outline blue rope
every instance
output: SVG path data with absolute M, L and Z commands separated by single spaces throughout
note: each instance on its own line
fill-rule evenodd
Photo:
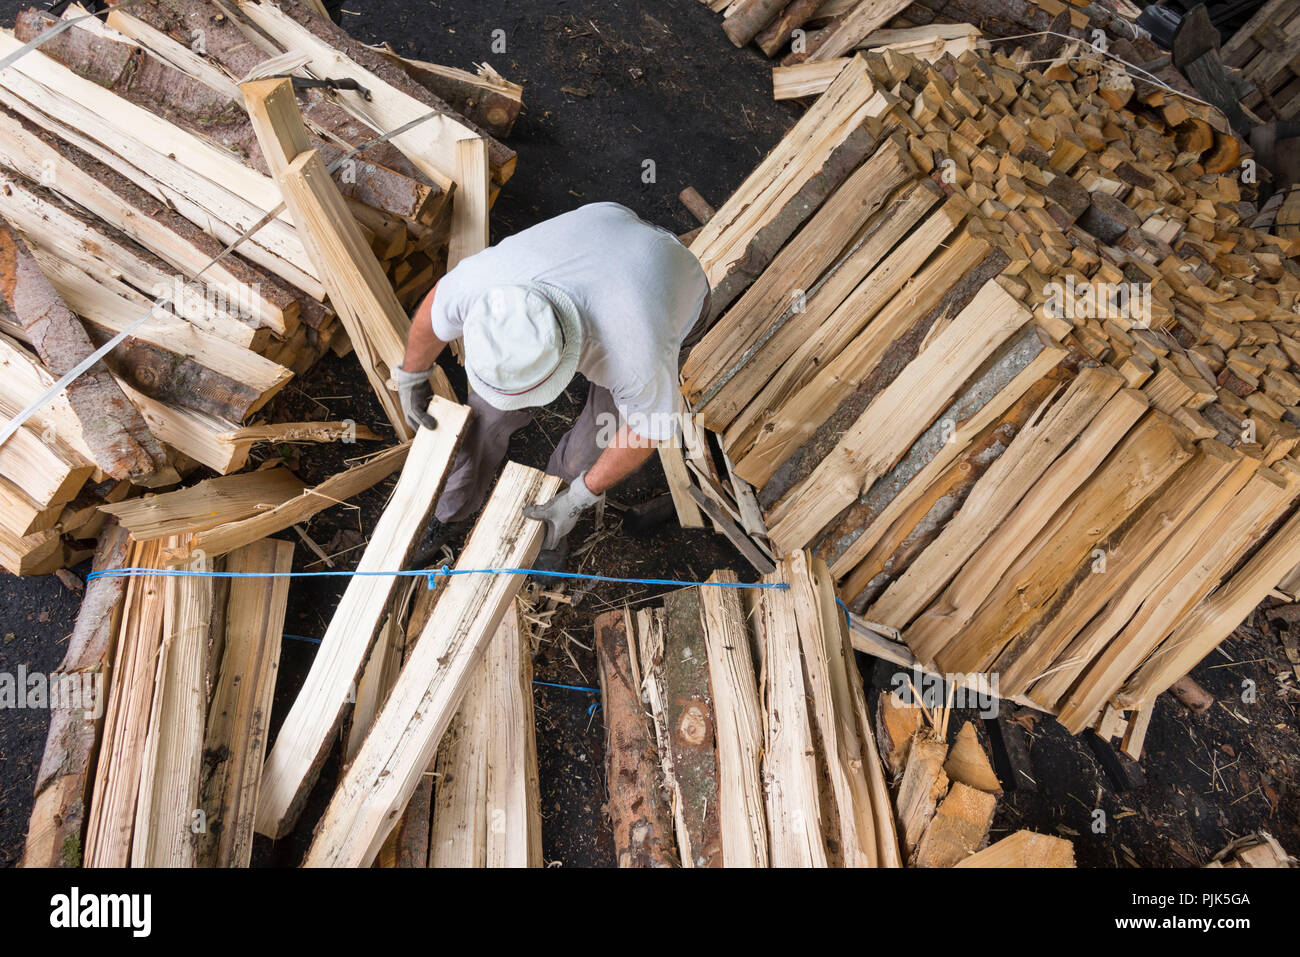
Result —
M 322 644 L 322 639 L 307 636 L 303 636 L 285 633 L 281 637 L 288 639 L 301 641 L 316 644 Z
M 538 680 L 534 680 L 532 684 L 542 686 L 574 691 L 598 694 L 601 693 L 599 688 L 563 684 Z
M 426 577 L 428 589 L 436 588 L 435 578 L 477 574 L 508 574 L 584 580 L 608 583 L 633 584 L 675 587 L 710 587 L 789 590 L 789 585 L 784 583 L 704 582 L 668 579 L 638 578 L 624 578 L 524 568 L 453 569 L 446 565 L 436 570 L 284 572 L 224 572 L 177 569 L 158 569 L 131 567 L 92 571 L 87 577 L 87 582 L 100 578 L 144 576 L 210 578 L 309 578 L 334 577 Z

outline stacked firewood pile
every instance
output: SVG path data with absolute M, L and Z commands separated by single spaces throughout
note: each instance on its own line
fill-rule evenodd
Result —
M 198 0 L 149 0 L 96 19 L 74 4 L 59 22 L 36 8 L 21 12 L 14 31 L 0 35 L 0 56 L 75 20 L 21 55 L 0 76 L 0 245 L 4 253 L 0 356 L 5 368 L 0 425 L 8 424 L 107 340 L 131 330 L 128 337 L 25 420 L 0 446 L 0 565 L 15 574 L 44 574 L 87 558 L 107 515 L 99 508 L 176 482 L 200 465 L 227 476 L 244 468 L 256 442 L 328 440 L 355 434 L 340 424 L 249 424 L 286 385 L 328 352 L 357 352 L 399 439 L 410 438 L 387 380 L 401 357 L 408 312 L 452 263 L 486 244 L 488 204 L 513 171 L 515 154 L 439 97 L 442 93 L 502 134 L 518 112 L 518 89 L 484 67 L 482 76 L 409 61 L 361 44 L 296 0 L 228 4 Z M 289 75 L 296 88 L 274 102 L 302 110 L 292 143 L 265 142 L 256 114 Z M 284 189 L 301 176 L 302 196 Z
M 1001 693 L 1056 713 L 1072 731 L 1139 720 L 1154 698 L 1216 646 L 1300 560 L 1300 465 L 1292 453 L 1300 439 L 1300 246 L 1240 225 L 1251 212 L 1249 164 L 1221 117 L 1203 105 L 1147 84 L 1139 93 L 1128 76 L 1076 45 L 1036 67 L 1025 54 L 967 54 L 930 63 L 890 51 L 856 56 L 692 243 L 712 282 L 717 322 L 684 364 L 684 393 L 727 470 L 710 472 L 687 447 L 700 486 L 690 492 L 749 533 L 756 566 L 806 546 L 828 562 L 842 599 L 882 630 L 900 633 L 922 664 L 947 673 L 993 673 Z
M 669 593 L 662 609 L 620 610 L 597 617 L 595 626 L 607 744 L 606 757 L 615 848 L 620 866 L 756 867 L 823 866 L 900 866 L 902 860 L 887 783 L 878 755 L 860 675 L 826 567 L 799 552 L 780 565 L 762 589 L 735 589 L 731 572 L 715 572 L 706 586 Z
M 1300 120 L 1300 68 L 1295 57 L 1296 44 L 1300 42 L 1300 8 L 1288 0 L 1270 0 L 1222 46 L 1221 53 L 1224 64 L 1241 70 L 1243 76 L 1255 87 L 1243 100 L 1241 104 L 1263 119 Z
M 920 56 L 937 57 L 946 48 L 957 54 L 964 46 L 964 38 L 972 36 L 1017 37 L 1046 30 L 1081 35 L 1079 31 L 1098 31 L 1122 58 L 1141 64 L 1159 59 L 1161 53 L 1129 22 L 1139 14 L 1138 8 L 1122 0 L 910 0 L 702 0 L 723 16 L 722 29 L 737 47 L 753 43 L 769 57 L 782 56 L 782 64 L 826 62 L 852 53 L 856 49 L 881 49 L 891 47 Z
M 271 749 L 268 722 L 281 645 L 293 544 L 263 537 L 285 526 L 283 514 L 267 524 L 260 513 L 240 519 L 237 496 L 169 492 L 125 513 L 105 531 L 59 679 L 73 692 L 55 704 L 24 853 L 25 866 L 248 866 L 256 833 L 279 839 L 295 827 L 341 730 L 345 767 L 305 861 L 312 866 L 541 866 L 540 802 L 533 714 L 530 621 L 540 619 L 519 598 L 523 575 L 481 574 L 470 570 L 529 567 L 542 544 L 542 524 L 523 518 L 523 508 L 554 496 L 560 480 L 514 463 L 506 467 L 448 579 L 377 574 L 403 568 L 449 472 L 469 418 L 468 408 L 437 397 L 431 410 L 441 424 L 400 448 L 407 463 Z M 211 521 L 199 505 L 213 502 L 227 521 L 202 536 L 190 530 Z M 268 479 L 261 497 L 273 500 L 283 477 Z
M 605 724 L 610 816 L 619 867 L 951 867 L 968 860 L 980 866 L 1074 866 L 1069 842 L 1040 835 L 1022 833 L 986 848 L 1001 786 L 970 722 L 947 744 L 951 707 L 882 694 L 873 723 L 846 624 L 825 562 L 795 551 L 755 588 L 737 588 L 734 574 L 715 571 L 708 584 L 667 594 L 661 608 L 624 609 L 598 616 L 595 626 Z

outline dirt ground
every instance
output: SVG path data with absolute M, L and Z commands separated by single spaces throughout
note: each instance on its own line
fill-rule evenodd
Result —
M 388 42 L 407 56 L 460 66 L 485 61 L 525 87 L 526 108 L 509 143 L 519 152 L 519 166 L 492 213 L 494 240 L 586 202 L 613 200 L 678 233 L 697 225 L 675 197 L 688 184 L 719 205 L 790 125 L 798 110 L 770 101 L 770 63 L 751 50 L 735 50 L 720 31 L 718 18 L 697 0 L 519 0 L 503 5 L 457 0 L 348 1 L 343 24 L 364 42 Z M 1187 866 L 1201 864 L 1233 837 L 1260 828 L 1271 830 L 1291 853 L 1300 855 L 1300 696 L 1275 631 L 1258 615 L 1195 672 L 1219 700 L 1208 713 L 1194 716 L 1166 695 L 1157 703 L 1143 759 L 1144 786 L 1122 791 L 1105 775 L 1090 745 L 1031 713 L 1011 716 L 1028 744 L 1029 767 L 1004 779 L 1019 781 L 999 807 L 994 835 L 1024 827 L 1074 838 L 1080 864 L 1096 866 Z M 545 858 L 552 866 L 608 866 L 614 858 L 604 814 L 603 728 L 597 700 L 590 618 L 625 601 L 650 601 L 655 588 L 598 584 L 555 620 L 535 659 L 535 688 Z M 572 569 L 609 576 L 702 579 L 714 568 L 729 567 L 751 580 L 753 573 L 723 539 L 667 525 L 639 538 L 622 532 L 617 509 L 609 509 L 599 533 L 589 520 L 579 527 Z M 80 598 L 53 579 L 22 580 L 0 579 L 0 671 L 53 669 L 58 662 Z M 44 712 L 0 714 L 0 864 L 13 865 L 19 857 L 47 723 Z M 354 360 L 329 358 L 287 391 L 272 413 L 277 420 L 355 418 L 383 434 L 382 417 Z M 343 586 L 337 578 L 294 583 L 272 727 L 278 726 L 307 670 Z M 392 485 L 391 481 L 311 521 L 308 531 L 341 569 L 354 566 Z M 586 394 L 580 381 L 513 440 L 511 458 L 541 467 Z M 255 864 L 296 864 L 337 774 L 337 752 L 327 765 L 297 834 L 279 842 L 260 841 Z M 302 478 L 311 483 L 339 469 L 356 447 L 285 449 Z M 610 495 L 620 505 L 634 505 L 665 491 L 662 473 L 654 463 Z M 863 674 L 877 687 L 887 686 L 892 671 L 860 657 Z M 22 4 L 0 1 L 0 22 L 10 24 Z M 306 549 L 299 547 L 295 567 L 320 569 Z M 1241 701 L 1244 679 L 1259 690 L 1253 704 Z M 497 30 L 505 31 L 505 53 L 490 49 Z

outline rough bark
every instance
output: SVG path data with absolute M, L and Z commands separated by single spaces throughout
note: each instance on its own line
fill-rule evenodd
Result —
M 75 315 L 68 309 L 38 267 L 25 243 L 6 223 L 0 222 L 0 312 L 23 328 L 46 368 L 56 377 L 64 375 L 94 351 L 90 336 Z M 122 392 L 103 363 L 98 362 L 70 384 L 67 390 L 68 400 L 82 427 L 83 437 L 99 468 L 112 477 L 149 483 L 150 477 L 171 469 L 166 451 L 150 432 L 140 413 Z
M 630 643 L 622 610 L 600 615 L 594 622 L 606 734 L 606 770 L 609 795 L 607 809 L 611 819 L 617 863 L 621 867 L 678 867 L 672 819 L 660 789 L 660 765 L 646 720 L 638 685 L 632 676 Z
M 42 45 L 42 51 L 81 76 L 162 117 L 177 126 L 234 154 L 250 167 L 270 175 L 247 115 L 241 104 L 134 45 L 115 41 L 74 26 Z M 384 153 L 400 165 L 396 172 L 371 160 L 367 151 L 357 156 L 347 175 L 342 168 L 333 177 L 344 196 L 402 217 L 417 217 L 431 193 L 439 191 L 399 153 L 391 148 Z M 325 115 L 329 131 L 355 146 L 378 135 L 331 106 Z M 26 43 L 58 21 L 40 10 L 30 8 L 19 14 L 14 34 Z M 314 138 L 312 144 L 329 163 L 343 153 L 337 146 Z
M 21 867 L 79 867 L 82 863 L 87 807 L 102 726 L 102 716 L 87 715 L 83 707 L 52 708 L 50 727 L 35 788 L 35 797 Z M 59 674 L 99 677 L 103 682 L 98 691 L 102 708 L 107 691 L 106 671 L 113 649 L 114 637 L 128 578 L 110 578 L 89 581 Z M 128 564 L 128 534 L 114 523 L 102 534 L 93 565 L 96 571 Z

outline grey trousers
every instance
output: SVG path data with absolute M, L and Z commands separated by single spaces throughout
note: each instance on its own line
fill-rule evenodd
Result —
M 435 518 L 445 523 L 469 519 L 481 508 L 507 455 L 511 436 L 530 423 L 534 410 L 530 408 L 512 411 L 501 411 L 491 406 L 478 395 L 471 392 L 468 403 L 473 412 L 451 473 L 435 508 Z M 547 464 L 546 472 L 570 483 L 594 465 L 602 450 L 602 431 L 608 432 L 608 423 L 620 422 L 617 407 L 608 389 L 591 384 L 585 405 L 578 418 L 558 443 Z

